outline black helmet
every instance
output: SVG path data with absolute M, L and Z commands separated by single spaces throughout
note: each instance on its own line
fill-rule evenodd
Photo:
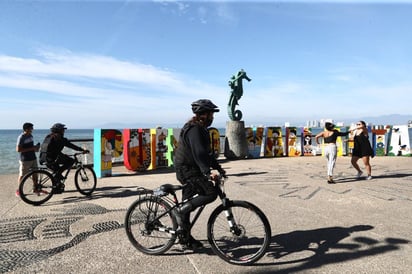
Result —
M 51 132 L 56 133 L 60 133 L 64 131 L 66 129 L 67 129 L 64 124 L 59 123 L 55 123 L 51 128 L 51 130 L 50 128 Z
M 28 122 L 27 122 L 23 124 L 23 130 L 27 130 L 33 128 L 33 124 Z
M 219 112 L 219 111 L 218 107 L 209 100 L 207 99 L 199 99 L 191 104 L 193 113 L 198 114 L 204 113 L 207 112 Z

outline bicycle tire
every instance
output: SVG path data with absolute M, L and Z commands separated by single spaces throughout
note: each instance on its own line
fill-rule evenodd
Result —
M 212 213 L 208 221 L 207 230 L 208 240 L 215 254 L 216 254 L 225 261 L 232 264 L 241 265 L 251 265 L 262 257 L 266 252 L 271 240 L 271 228 L 268 219 L 261 210 L 251 203 L 244 201 L 229 201 L 228 208 L 231 210 L 229 211 L 222 205 L 216 208 Z M 229 225 L 229 222 L 235 225 L 233 230 Z
M 170 211 L 171 207 L 167 202 L 158 197 L 152 196 L 146 196 L 137 200 L 128 208 L 125 219 L 125 227 L 128 238 L 135 248 L 143 253 L 151 255 L 156 255 L 164 253 L 169 250 L 176 240 L 177 235 L 170 231 L 176 231 L 177 227 L 177 223 L 175 218 L 170 212 L 157 219 L 155 217 Z M 154 223 L 153 220 L 157 220 Z
M 40 205 L 44 203 L 50 199 L 53 195 L 53 177 L 51 173 L 45 170 L 32 170 L 23 177 L 19 185 L 20 198 L 25 202 L 32 205 Z M 37 182 L 36 183 L 35 178 L 37 178 Z
M 82 166 L 84 167 L 81 167 L 76 170 L 74 180 L 75 178 L 75 185 L 77 190 L 82 194 L 86 196 L 90 196 L 96 188 L 97 182 L 96 174 L 92 168 L 87 166 Z

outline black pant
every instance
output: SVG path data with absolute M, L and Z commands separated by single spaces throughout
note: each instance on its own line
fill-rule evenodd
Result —
M 192 205 L 192 211 L 198 207 L 213 202 L 217 197 L 217 193 L 213 183 L 206 177 L 198 171 L 187 168 L 176 168 L 176 176 L 179 182 L 188 185 L 183 189 L 182 198 L 183 200 L 188 199 L 192 197 L 197 194 L 200 195 L 190 200 L 190 202 Z M 183 221 L 188 226 L 190 222 L 190 212 L 181 217 Z
M 60 154 L 56 159 L 54 162 L 51 162 L 46 165 L 55 172 L 57 176 L 61 175 L 66 169 L 71 168 L 75 161 L 74 159 L 64 154 Z

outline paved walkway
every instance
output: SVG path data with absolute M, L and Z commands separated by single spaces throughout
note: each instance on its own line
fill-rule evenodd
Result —
M 390 157 L 377 157 L 372 160 L 374 180 L 354 180 L 355 170 L 350 167 L 350 158 L 339 157 L 335 171 L 338 184 L 327 185 L 325 158 L 319 157 L 309 157 L 263 159 L 222 162 L 230 178 L 226 185 L 226 191 L 231 198 L 248 200 L 262 209 L 270 221 L 272 229 L 272 242 L 267 254 L 253 266 L 243 267 L 228 264 L 214 255 L 207 242 L 206 231 L 207 216 L 217 203 L 208 206 L 193 230 L 194 236 L 204 242 L 205 248 L 196 253 L 182 251 L 177 244 L 163 256 L 148 256 L 139 252 L 129 243 L 124 230 L 124 218 L 126 209 L 136 198 L 135 186 L 153 188 L 163 183 L 176 182 L 173 170 L 161 170 L 139 174 L 130 174 L 123 168 L 116 168 L 115 173 L 128 176 L 117 176 L 98 180 L 98 188 L 91 198 L 85 198 L 74 189 L 74 184 L 68 182 L 65 193 L 55 196 L 42 206 L 30 206 L 14 196 L 17 175 L 0 175 L 2 190 L 0 194 L 0 272 L 23 273 L 340 273 L 410 273 L 412 266 L 412 236 L 411 232 L 412 218 L 412 158 Z

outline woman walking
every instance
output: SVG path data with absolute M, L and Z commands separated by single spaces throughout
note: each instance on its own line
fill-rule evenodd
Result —
M 363 162 L 368 176 L 366 179 L 368 180 L 372 179 L 371 172 L 370 157 L 374 157 L 374 153 L 368 138 L 369 137 L 367 127 L 366 129 L 366 124 L 363 120 L 356 123 L 356 128 L 353 130 L 354 134 L 354 149 L 353 147 L 351 162 L 353 166 L 357 171 L 357 178 L 360 179 L 363 173 L 359 166 L 357 162 L 361 158 Z
M 325 130 L 315 136 L 316 143 L 319 145 L 319 138 L 322 137 L 325 144 L 324 153 L 327 160 L 327 175 L 328 177 L 327 182 L 330 184 L 334 184 L 335 182 L 333 179 L 333 171 L 335 166 L 337 155 L 337 150 L 336 141 L 339 136 L 348 136 L 349 132 L 342 133 L 335 129 L 335 125 L 329 122 L 325 122 Z

